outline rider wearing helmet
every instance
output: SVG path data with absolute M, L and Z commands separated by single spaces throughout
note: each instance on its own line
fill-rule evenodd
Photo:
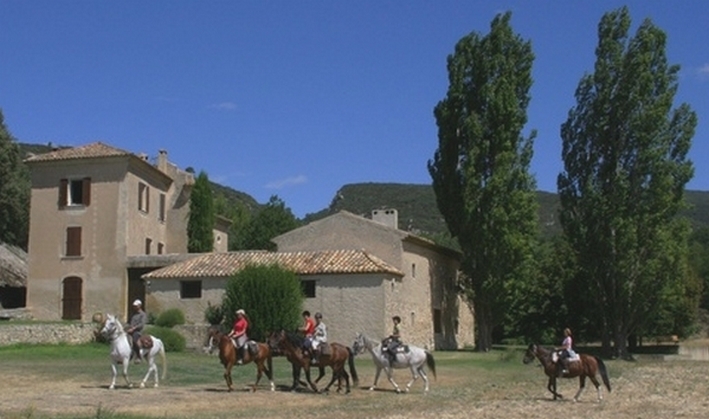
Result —
M 327 343 L 327 329 L 326 325 L 322 321 L 322 314 L 318 312 L 315 315 L 315 328 L 313 333 L 312 344 L 313 356 L 312 363 L 317 364 L 319 360 L 319 356 L 321 351 L 319 350 L 322 345 Z
M 147 321 L 147 314 L 142 309 L 142 303 L 140 299 L 136 299 L 132 304 L 134 312 L 130 320 L 129 327 L 124 331 L 132 337 L 132 347 L 131 359 L 135 359 L 135 363 L 139 363 L 142 359 L 140 337 Z
M 391 365 L 395 361 L 398 348 L 401 344 L 401 332 L 400 327 L 401 319 L 398 315 L 392 317 L 393 325 L 394 323 L 392 333 L 389 337 L 385 338 L 382 342 L 382 349 L 388 356 Z
M 315 328 L 315 322 L 312 317 L 311 319 L 310 312 L 306 310 L 302 312 L 303 321 L 303 325 L 297 329 L 304 335 L 304 338 L 302 346 L 305 354 L 308 355 L 312 346 L 312 341 Z

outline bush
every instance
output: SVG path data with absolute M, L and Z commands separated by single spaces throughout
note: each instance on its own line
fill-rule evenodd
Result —
M 170 328 L 157 326 L 152 326 L 146 329 L 146 333 L 158 338 L 163 341 L 166 352 L 181 352 L 185 350 L 186 346 L 186 339 L 178 332 Z
M 160 313 L 155 321 L 155 325 L 160 327 L 171 328 L 177 325 L 185 324 L 185 316 L 183 312 L 179 309 L 173 308 Z
M 215 326 L 220 325 L 224 317 L 224 314 L 220 305 L 212 305 L 208 301 L 208 305 L 205 311 L 205 320 L 211 325 Z
M 291 330 L 300 325 L 300 318 L 304 297 L 299 278 L 296 274 L 277 265 L 265 266 L 254 266 L 247 266 L 228 280 L 221 307 L 227 325 L 231 326 L 235 319 L 235 310 L 240 309 L 245 309 L 249 323 L 248 336 L 258 341 L 266 340 L 268 332 L 282 329 Z

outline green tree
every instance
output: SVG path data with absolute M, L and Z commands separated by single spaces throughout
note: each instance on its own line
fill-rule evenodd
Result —
M 243 249 L 275 250 L 276 246 L 270 239 L 299 227 L 299 222 L 292 212 L 278 196 L 273 195 L 268 202 L 255 216 L 251 218 L 246 228 L 243 244 Z
M 19 146 L 6 127 L 1 109 L 0 112 L 0 241 L 20 247 L 26 250 L 28 243 L 29 209 L 30 199 L 30 186 L 29 173 L 26 167 L 22 162 L 21 154 Z
M 260 341 L 265 340 L 270 332 L 282 329 L 295 330 L 300 323 L 300 315 L 305 297 L 301 288 L 300 281 L 296 274 L 277 265 L 263 266 L 251 265 L 241 270 L 228 280 L 221 307 L 224 314 L 226 324 L 230 326 L 234 323 L 236 310 L 241 309 L 245 310 L 249 321 L 248 337 Z
M 709 310 L 709 227 L 702 227 L 693 231 L 690 237 L 690 258 L 693 269 L 702 284 L 702 289 L 700 303 L 700 309 Z
M 645 330 L 656 319 L 657 308 L 668 302 L 665 296 L 678 295 L 675 288 L 689 286 L 687 263 L 687 227 L 675 216 L 683 204 L 684 187 L 694 174 L 692 164 L 687 158 L 697 121 L 695 113 L 685 103 L 672 110 L 677 84 L 678 65 L 668 65 L 665 53 L 666 34 L 646 19 L 631 39 L 628 35 L 631 20 L 626 7 L 604 14 L 599 24 L 595 71 L 581 79 L 575 94 L 577 102 L 561 127 L 564 169 L 558 178 L 562 228 L 576 256 L 579 269 L 576 280 L 587 295 L 593 298 L 604 349 L 610 353 L 612 340 L 614 356 L 628 357 L 628 338 L 630 334 Z
M 215 213 L 224 217 L 230 220 L 231 224 L 228 231 L 229 237 L 228 250 L 232 251 L 245 249 L 244 241 L 245 235 L 251 216 L 250 212 L 246 205 L 238 202 L 234 202 L 230 203 L 223 194 L 215 193 L 214 205 Z
M 489 35 L 469 34 L 456 44 L 454 53 L 448 57 L 449 87 L 446 96 L 435 108 L 439 144 L 433 159 L 428 164 L 438 207 L 452 236 L 457 238 L 463 253 L 462 269 L 467 279 L 461 284 L 466 298 L 474 305 L 476 326 L 476 350 L 488 351 L 493 343 L 493 329 L 503 321 L 517 282 L 531 278 L 531 260 L 533 243 L 538 231 L 535 181 L 528 171 L 533 152 L 534 131 L 527 139 L 519 134 L 527 121 L 526 110 L 530 100 L 529 91 L 532 84 L 531 72 L 534 56 L 529 42 L 514 34 L 510 26 L 511 12 L 494 17 Z
M 207 174 L 203 171 L 200 171 L 193 188 L 190 198 L 190 210 L 187 229 L 188 239 L 188 252 L 192 253 L 209 252 L 213 251 L 214 245 L 214 237 L 213 230 L 215 223 L 215 216 L 213 195 Z

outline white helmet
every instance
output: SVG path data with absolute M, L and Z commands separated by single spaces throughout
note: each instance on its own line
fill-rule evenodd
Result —
M 142 303 L 140 299 L 136 299 L 133 303 L 133 306 L 142 306 Z

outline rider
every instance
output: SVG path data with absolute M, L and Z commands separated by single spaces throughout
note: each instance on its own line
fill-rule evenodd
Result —
M 573 342 L 571 330 L 567 326 L 563 332 L 565 337 L 564 338 L 561 347 L 555 349 L 559 352 L 559 357 L 557 363 L 557 374 L 560 378 L 566 373 L 568 373 L 569 360 L 568 359 L 576 355 L 573 349 Z
M 308 355 L 310 349 L 312 345 L 312 341 L 315 328 L 315 322 L 311 317 L 310 311 L 306 310 L 302 312 L 303 321 L 303 325 L 297 329 L 304 334 L 303 345 L 304 354 Z
M 124 331 L 132 337 L 132 347 L 131 360 L 135 358 L 135 362 L 139 364 L 142 359 L 140 337 L 147 321 L 147 314 L 142 309 L 142 303 L 140 299 L 136 299 L 132 304 L 134 312 L 129 323 L 129 327 Z
M 245 311 L 243 309 L 239 309 L 235 312 L 236 318 L 232 331 L 228 335 L 232 340 L 237 349 L 237 364 L 243 364 L 243 348 L 248 339 L 246 334 L 248 327 L 248 322 Z
M 401 319 L 398 315 L 392 317 L 393 324 L 393 328 L 392 333 L 389 337 L 385 338 L 382 342 L 382 346 L 383 350 L 388 354 L 389 361 L 392 365 L 396 358 L 396 352 L 398 348 L 401 344 L 401 332 L 400 327 Z
M 326 325 L 322 321 L 322 314 L 318 312 L 315 315 L 315 328 L 313 333 L 312 342 L 312 354 L 313 358 L 311 362 L 317 364 L 319 361 L 320 350 L 319 349 L 321 345 L 327 343 L 327 329 Z

